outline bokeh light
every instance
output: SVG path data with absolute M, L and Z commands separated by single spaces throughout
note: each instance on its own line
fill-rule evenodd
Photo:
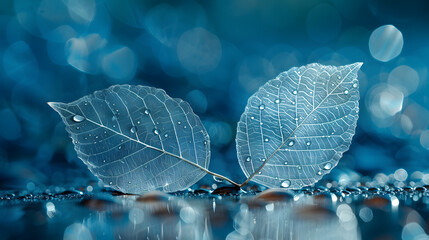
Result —
M 378 60 L 383 62 L 387 62 L 398 56 L 401 52 L 404 44 L 403 35 L 395 26 L 391 25 L 384 25 L 374 30 L 371 35 L 369 41 L 369 49 L 373 57 Z

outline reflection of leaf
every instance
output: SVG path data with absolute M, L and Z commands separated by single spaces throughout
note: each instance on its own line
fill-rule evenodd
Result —
M 210 152 L 208 135 L 200 120 L 193 112 L 188 103 L 178 99 L 172 99 L 162 90 L 150 87 L 123 85 L 117 85 L 84 97 L 71 103 L 50 103 L 48 104 L 60 114 L 72 139 L 79 157 L 88 167 L 104 184 L 122 192 L 137 193 L 158 189 L 168 192 L 186 189 L 203 177 L 209 164 Z
M 358 102 L 359 98 L 357 73 L 363 63 L 354 63 L 354 64 L 338 67 L 315 64 L 290 69 L 264 85 L 249 99 L 245 110 L 238 124 L 237 136 L 236 140 L 239 163 L 246 176 L 254 181 L 269 187 L 275 187 L 298 188 L 315 183 L 336 166 L 343 153 L 349 148 L 355 129 L 358 116 Z

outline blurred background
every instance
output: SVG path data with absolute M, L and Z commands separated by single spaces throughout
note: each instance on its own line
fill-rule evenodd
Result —
M 428 95 L 429 45 L 429 2 L 423 1 L 338 0 L 274 1 L 239 0 L 197 1 L 44 0 L 2 0 L 0 7 L 0 188 L 33 190 L 42 186 L 86 184 L 93 177 L 82 162 L 78 159 L 60 117 L 45 103 L 49 101 L 69 102 L 114 84 L 139 84 L 165 89 L 168 94 L 188 101 L 202 120 L 211 137 L 212 149 L 211 170 L 225 175 L 241 183 L 245 178 L 237 162 L 235 144 L 236 125 L 250 95 L 266 82 L 289 68 L 315 62 L 324 64 L 343 65 L 359 61 L 365 63 L 359 73 L 361 101 L 357 132 L 350 150 L 345 154 L 336 171 L 384 179 L 392 177 L 400 181 L 415 179 L 429 185 L 429 99 Z M 209 175 L 202 181 L 213 182 Z

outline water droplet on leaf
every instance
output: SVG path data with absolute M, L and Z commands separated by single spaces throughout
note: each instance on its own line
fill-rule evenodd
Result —
M 73 121 L 79 123 L 85 120 L 85 117 L 84 117 L 80 115 L 77 115 L 73 116 Z
M 332 168 L 332 164 L 331 163 L 327 163 L 324 167 L 325 170 L 328 170 Z
M 283 180 L 285 181 L 281 182 L 281 187 L 286 188 L 290 187 L 291 183 L 290 180 Z

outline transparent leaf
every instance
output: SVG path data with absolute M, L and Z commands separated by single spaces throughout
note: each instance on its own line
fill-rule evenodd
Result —
M 106 185 L 120 191 L 130 193 L 141 193 L 157 189 L 170 192 L 186 189 L 195 183 L 203 177 L 208 166 L 210 156 L 209 137 L 199 118 L 193 112 L 188 103 L 181 100 L 169 97 L 163 90 L 142 86 L 117 85 L 101 91 L 97 91 L 92 94 L 70 103 L 49 103 L 61 116 L 72 139 L 78 156 L 88 167 L 90 171 Z
M 359 96 L 357 75 L 362 63 L 357 63 L 339 67 L 322 65 L 314 63 L 284 72 L 264 85 L 250 98 L 238 124 L 236 143 L 238 158 L 241 167 L 247 177 L 255 176 L 251 180 L 272 188 L 282 187 L 295 189 L 315 183 L 336 166 L 343 153 L 348 150 L 354 134 L 359 110 L 358 102 Z

